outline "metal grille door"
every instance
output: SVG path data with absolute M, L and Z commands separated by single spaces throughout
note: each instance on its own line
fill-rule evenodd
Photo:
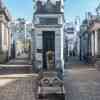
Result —
M 46 71 L 47 67 L 46 54 L 49 50 L 53 50 L 51 51 L 55 52 L 55 32 L 53 31 L 44 31 L 43 34 L 43 69 L 45 69 Z

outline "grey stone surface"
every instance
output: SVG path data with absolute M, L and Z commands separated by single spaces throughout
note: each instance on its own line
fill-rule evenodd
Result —
M 83 67 L 77 68 L 65 69 L 65 73 L 64 78 L 66 94 L 66 100 L 100 100 L 100 71 L 99 71 L 94 68 L 90 68 L 86 67 L 88 68 L 81 66 Z M 62 99 L 56 96 L 52 96 L 52 97 L 50 96 L 46 99 L 37 99 L 35 98 L 36 94 L 36 86 L 35 81 L 36 83 L 36 77 L 27 77 L 29 78 L 23 77 L 25 78 L 17 78 L 9 79 L 11 78 L 4 79 L 0 79 L 0 100 L 62 100 Z
M 0 85 L 0 100 L 35 100 L 35 91 L 34 93 L 35 89 L 35 83 L 34 78 L 32 79 L 33 78 L 29 79 L 24 79 L 20 78 L 22 79 L 0 79 L 0 83 L 4 83 Z
M 100 100 L 100 72 L 95 69 L 91 68 L 83 68 L 79 69 L 67 69 L 65 72 L 65 82 L 66 96 L 66 100 Z

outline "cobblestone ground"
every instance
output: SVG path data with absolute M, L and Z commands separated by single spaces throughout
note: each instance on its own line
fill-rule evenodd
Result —
M 65 70 L 65 82 L 66 96 L 66 100 L 100 100 L 100 71 L 98 71 L 94 68 L 83 68 L 79 69 L 69 69 Z
M 34 93 L 35 89 L 35 78 L 22 78 L 18 79 L 0 79 L 0 100 L 35 100 L 35 91 Z

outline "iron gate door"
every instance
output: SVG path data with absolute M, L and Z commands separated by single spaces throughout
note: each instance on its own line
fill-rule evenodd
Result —
M 53 31 L 43 31 L 43 69 L 46 70 L 47 69 L 47 65 L 46 56 L 47 51 L 52 50 L 54 53 L 55 55 L 55 32 Z

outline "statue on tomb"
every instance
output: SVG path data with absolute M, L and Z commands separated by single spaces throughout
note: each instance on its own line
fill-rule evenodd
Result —
M 55 69 L 54 62 L 54 52 L 51 50 L 50 50 L 46 53 L 47 57 L 47 70 L 54 70 Z

